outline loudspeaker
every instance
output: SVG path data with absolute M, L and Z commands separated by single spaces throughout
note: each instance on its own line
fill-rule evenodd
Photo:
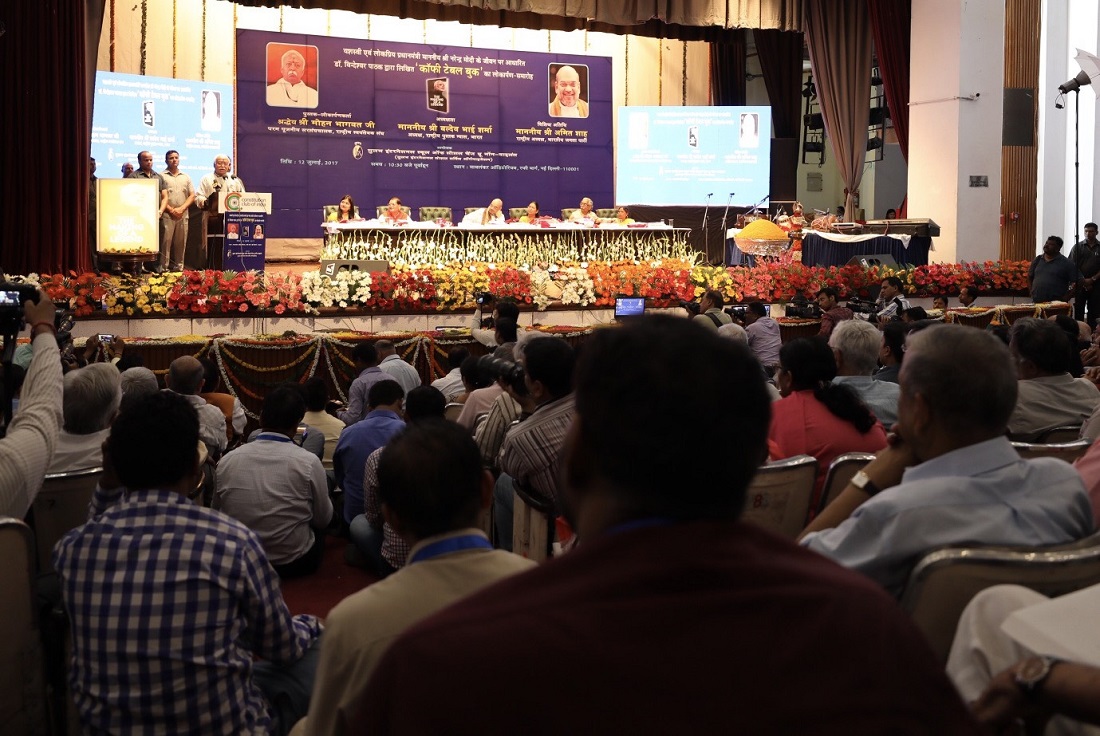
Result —
M 848 261 L 846 265 L 860 265 L 864 267 L 879 266 L 884 266 L 896 269 L 898 264 L 891 254 L 885 253 L 880 254 L 862 254 L 854 256 Z

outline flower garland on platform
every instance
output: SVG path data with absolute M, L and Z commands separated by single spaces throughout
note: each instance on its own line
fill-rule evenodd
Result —
M 188 271 L 143 277 L 70 273 L 16 277 L 11 280 L 38 285 L 59 305 L 84 318 L 99 313 L 123 316 L 198 314 L 320 314 L 319 309 L 338 309 L 417 312 L 442 312 L 474 309 L 474 294 L 485 291 L 543 309 L 556 304 L 581 307 L 605 307 L 613 305 L 616 296 L 645 296 L 652 307 L 665 307 L 696 298 L 707 290 L 719 290 L 730 304 L 749 301 L 786 302 L 801 294 L 811 299 L 821 287 L 836 287 L 843 298 L 866 295 L 886 276 L 898 276 L 909 296 L 957 295 L 963 285 L 1003 294 L 1027 294 L 1028 261 L 993 261 L 892 268 L 852 266 L 810 267 L 786 255 L 749 268 L 699 265 L 685 259 L 592 261 L 542 261 L 532 266 L 504 263 L 450 263 L 411 267 L 395 265 L 390 272 L 342 271 L 332 276 L 313 271 L 300 275 L 278 272 Z

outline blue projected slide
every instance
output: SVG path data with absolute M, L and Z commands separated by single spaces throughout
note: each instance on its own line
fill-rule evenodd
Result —
M 233 88 L 229 85 L 187 80 L 105 72 L 98 72 L 96 79 L 92 134 L 91 155 L 97 162 L 96 176 L 100 178 L 121 178 L 121 163 L 129 160 L 137 169 L 137 154 L 144 149 L 153 153 L 155 170 L 162 173 L 166 168 L 164 158 L 167 150 L 174 149 L 180 152 L 180 167 L 197 185 L 202 176 L 211 172 L 214 157 L 221 153 L 233 156 Z
M 770 158 L 771 112 L 769 107 L 646 107 L 619 107 L 616 185 L 616 200 L 623 203 L 655 205 L 705 205 L 708 193 L 713 193 L 711 205 L 723 205 L 733 192 L 732 205 L 747 206 L 767 199 L 770 189 Z

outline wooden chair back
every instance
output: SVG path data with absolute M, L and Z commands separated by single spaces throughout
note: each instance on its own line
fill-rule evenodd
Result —
M 533 495 L 513 478 L 514 499 L 513 520 L 513 544 L 512 551 L 516 554 L 538 562 L 545 560 L 550 556 L 554 537 L 554 528 L 556 512 L 552 503 Z

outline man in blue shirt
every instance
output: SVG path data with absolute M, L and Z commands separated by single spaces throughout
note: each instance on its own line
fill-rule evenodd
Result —
M 349 426 L 361 420 L 366 415 L 367 398 L 369 390 L 374 384 L 390 377 L 378 367 L 379 359 L 377 349 L 373 343 L 362 342 L 356 345 L 352 352 L 352 357 L 356 366 L 360 371 L 359 375 L 355 378 L 350 387 L 347 407 L 337 412 L 336 416 Z
M 1041 253 L 1031 263 L 1028 274 L 1029 287 L 1033 302 L 1040 303 L 1067 299 L 1071 285 L 1077 282 L 1079 275 L 1076 265 L 1061 253 L 1063 242 L 1062 238 L 1051 235 L 1045 242 Z
M 404 392 L 396 381 L 388 378 L 372 385 L 367 396 L 369 412 L 364 419 L 348 427 L 342 432 L 333 456 L 333 464 L 337 485 L 344 491 L 343 516 L 348 525 L 356 516 L 364 513 L 364 501 L 363 478 L 367 459 L 377 449 L 385 445 L 391 437 L 403 429 L 405 425 L 401 415 Z

